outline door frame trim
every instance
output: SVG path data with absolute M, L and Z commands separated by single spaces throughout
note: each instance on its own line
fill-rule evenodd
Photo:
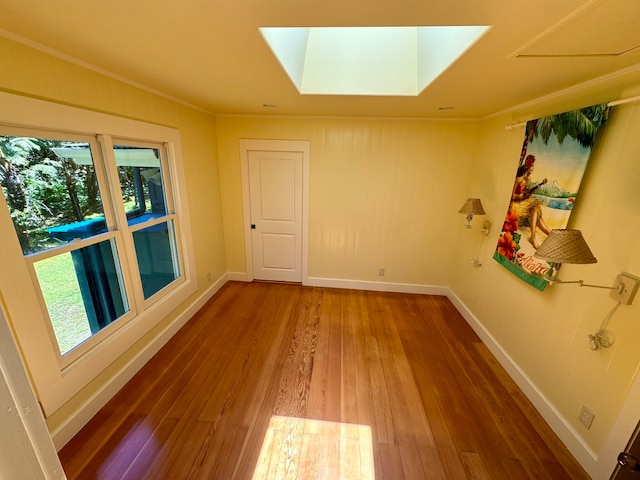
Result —
M 309 224 L 308 220 L 309 206 L 309 175 L 310 153 L 310 141 L 302 140 L 278 140 L 256 139 L 240 139 L 241 172 L 242 182 L 243 212 L 245 255 L 247 281 L 254 281 L 252 237 L 250 225 L 251 219 L 250 207 L 249 174 L 249 151 L 302 152 L 302 209 L 301 268 L 302 285 L 308 284 L 308 232 Z
M 640 394 L 640 369 L 637 369 L 634 378 L 629 385 L 627 396 L 623 403 L 619 413 L 598 455 L 599 462 L 596 464 L 600 467 L 598 472 L 599 478 L 609 478 L 616 470 L 616 460 L 618 453 L 625 450 L 636 429 L 639 424 L 640 414 L 640 403 L 636 400 Z

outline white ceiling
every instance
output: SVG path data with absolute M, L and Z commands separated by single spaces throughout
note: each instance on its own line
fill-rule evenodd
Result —
M 0 0 L 0 35 L 59 53 L 216 114 L 252 114 L 458 118 L 482 118 L 582 84 L 601 101 L 616 99 L 627 85 L 640 80 L 640 5 L 638 0 L 419 0 L 157 0 L 112 0 L 106 3 L 83 0 Z M 259 27 L 368 26 L 437 26 L 442 25 L 491 25 L 487 34 L 417 97 L 301 95 L 260 34 Z

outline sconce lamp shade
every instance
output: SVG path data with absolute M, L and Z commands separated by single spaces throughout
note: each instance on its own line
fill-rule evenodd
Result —
M 592 253 L 582 235 L 580 230 L 566 229 L 553 229 L 549 235 L 540 246 L 534 255 L 535 257 L 559 264 L 563 263 L 578 264 L 592 264 L 598 262 Z
M 581 287 L 589 287 L 612 290 L 611 297 L 619 302 L 618 304 L 631 304 L 635 295 L 635 291 L 640 287 L 640 278 L 624 272 L 617 276 L 615 286 L 588 284 L 582 280 L 570 281 L 563 281 L 555 279 L 555 274 L 562 263 L 583 264 L 592 264 L 597 263 L 597 259 L 593 255 L 579 230 L 563 229 L 553 229 L 534 254 L 535 257 L 554 263 L 553 267 L 541 278 L 550 284 L 577 284 Z M 595 342 L 596 349 L 608 346 Z M 595 337 L 601 332 L 595 333 Z
M 486 215 L 484 210 L 480 198 L 468 198 L 464 204 L 458 212 L 458 213 L 463 214 L 470 215 L 468 214 L 475 215 Z

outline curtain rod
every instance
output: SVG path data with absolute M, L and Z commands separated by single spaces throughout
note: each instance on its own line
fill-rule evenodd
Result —
M 640 101 L 640 96 L 636 96 L 634 97 L 630 97 L 630 98 L 613 101 L 607 103 L 607 106 L 611 107 L 614 106 L 620 105 L 637 101 Z M 508 130 L 524 126 L 528 123 L 526 122 L 520 122 L 522 123 L 513 124 L 505 126 L 505 129 Z
M 640 96 L 636 96 L 630 98 L 613 101 L 610 102 L 606 105 L 610 107 L 623 104 L 629 103 L 640 100 Z

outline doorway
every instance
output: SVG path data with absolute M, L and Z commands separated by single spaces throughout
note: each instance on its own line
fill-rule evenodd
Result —
M 240 140 L 242 163 L 243 204 L 246 262 L 248 280 L 263 280 L 297 282 L 304 282 L 307 277 L 307 230 L 309 142 L 302 141 L 250 140 Z

